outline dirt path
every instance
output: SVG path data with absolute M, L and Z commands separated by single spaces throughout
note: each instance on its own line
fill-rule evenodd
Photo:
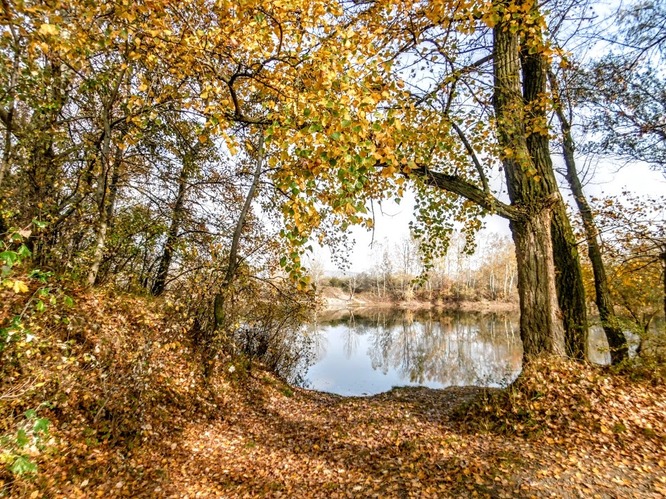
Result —
M 144 490 L 145 496 L 190 497 L 546 497 L 658 498 L 666 495 L 665 444 L 647 440 L 629 445 L 610 441 L 590 451 L 589 441 L 574 433 L 567 439 L 545 433 L 530 439 L 467 431 L 451 415 L 466 402 L 482 395 L 482 390 L 474 388 L 454 388 L 439 390 L 420 388 L 400 389 L 370 398 L 346 398 L 276 386 L 250 394 L 255 408 L 239 412 L 231 408 L 223 420 L 202 428 L 200 424 L 191 424 L 173 444 L 173 457 L 162 470 L 164 480 L 152 490 Z

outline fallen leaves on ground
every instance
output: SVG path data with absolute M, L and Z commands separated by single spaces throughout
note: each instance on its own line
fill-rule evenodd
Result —
M 21 363 L 22 370 L 3 380 L 3 392 L 26 379 L 34 379 L 31 390 L 0 405 L 3 422 L 15 418 L 35 400 L 51 399 L 54 406 L 41 410 L 52 422 L 50 447 L 36 457 L 40 473 L 34 478 L 0 475 L 0 491 L 16 497 L 328 497 L 628 497 L 649 498 L 666 496 L 666 389 L 656 374 L 632 378 L 631 372 L 614 373 L 605 369 L 551 359 L 536 360 L 510 389 L 504 390 L 458 387 L 441 390 L 403 387 L 374 397 L 348 398 L 291 387 L 255 366 L 251 370 L 223 368 L 205 383 L 194 351 L 186 345 L 185 326 L 162 310 L 159 302 L 99 295 L 78 295 L 78 304 L 64 325 L 45 314 L 31 326 L 45 336 L 48 325 L 58 338 L 74 338 L 65 354 L 55 356 L 46 349 Z

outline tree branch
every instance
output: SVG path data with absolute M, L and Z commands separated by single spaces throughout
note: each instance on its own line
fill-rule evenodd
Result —
M 425 166 L 411 172 L 412 175 L 416 175 L 420 178 L 428 185 L 451 192 L 467 199 L 477 204 L 488 211 L 510 220 L 515 220 L 519 219 L 520 215 L 519 211 L 513 206 L 505 204 L 488 192 L 484 192 L 483 190 L 467 181 L 457 176 L 431 171 Z

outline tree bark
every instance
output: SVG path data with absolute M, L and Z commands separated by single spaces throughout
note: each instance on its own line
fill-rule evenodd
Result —
M 523 95 L 527 109 L 527 115 L 531 130 L 527 137 L 527 146 L 534 166 L 547 191 L 553 194 L 556 201 L 553 206 L 551 221 L 551 235 L 553 243 L 553 254 L 556 271 L 556 289 L 565 332 L 567 355 L 572 358 L 582 360 L 586 357 L 588 327 L 586 301 L 582 273 L 576 240 L 569 220 L 565 204 L 560 194 L 553 168 L 548 134 L 547 111 L 548 96 L 547 91 L 548 62 L 540 50 L 531 50 L 523 46 L 521 50 Z M 532 13 L 537 16 L 537 5 L 533 4 Z
M 554 209 L 551 225 L 551 234 L 553 241 L 554 260 L 556 271 L 556 286 L 558 299 L 563 315 L 563 320 L 566 336 L 567 355 L 578 360 L 584 360 L 587 355 L 587 348 L 589 327 L 587 313 L 586 297 L 580 260 L 577 244 L 564 203 L 560 202 Z
M 164 292 L 176 242 L 184 213 L 184 206 L 187 192 L 191 160 L 186 153 L 183 163 L 178 182 L 178 191 L 172 214 L 171 221 L 163 251 L 161 256 L 156 278 L 151 289 L 153 296 L 159 296 Z
M 593 271 L 595 287 L 595 300 L 600 316 L 601 323 L 608 340 L 612 363 L 617 364 L 628 356 L 628 348 L 626 339 L 619 325 L 614 309 L 599 243 L 599 232 L 595 222 L 592 210 L 585 196 L 576 166 L 574 154 L 575 146 L 571 132 L 571 125 L 564 113 L 561 100 L 561 94 L 554 74 L 550 70 L 548 74 L 553 95 L 554 108 L 559 120 L 562 136 L 563 155 L 566 167 L 566 178 L 574 196 L 575 201 L 582 218 L 587 243 L 588 253 Z
M 95 243 L 91 266 L 87 278 L 88 285 L 92 286 L 96 284 L 98 274 L 103 258 L 108 228 L 108 212 L 106 204 L 108 187 L 107 185 L 109 177 L 113 175 L 112 168 L 112 164 L 110 160 L 111 142 L 111 135 L 110 120 L 107 113 L 104 117 L 104 130 L 105 136 L 99 154 L 101 169 L 98 179 L 97 192 L 98 218 L 95 230 Z
M 2 120 L 5 127 L 5 132 L 3 148 L 2 161 L 0 164 L 0 203 L 4 198 L 3 185 L 5 177 L 9 171 L 9 167 L 11 155 L 13 127 L 14 123 L 15 99 L 17 82 L 19 74 L 20 54 L 19 38 L 13 23 L 14 19 L 8 5 L 3 3 L 4 13 L 8 21 L 9 30 L 13 41 L 12 48 L 14 50 L 12 68 L 9 80 L 9 86 L 7 91 L 8 96 L 7 109 L 2 115 Z M 0 211 L 0 234 L 4 233 L 4 220 Z
M 493 29 L 494 99 L 498 141 L 504 156 L 502 160 L 512 207 L 517 208 L 521 215 L 512 220 L 510 225 L 516 249 L 521 320 L 521 336 L 526 361 L 536 355 L 547 353 L 565 355 L 562 316 L 557 298 L 552 239 L 550 228 L 553 212 L 562 201 L 557 190 L 548 152 L 547 126 L 542 134 L 534 127 L 545 122 L 545 108 L 529 106 L 539 93 L 544 78 L 536 61 L 524 60 L 525 66 L 521 67 L 519 35 L 510 25 L 510 21 L 501 20 Z M 503 20 L 506 3 L 498 1 L 494 5 Z M 524 82 L 521 88 L 521 68 Z
M 0 201 L 4 198 L 3 186 L 5 177 L 9 170 L 12 144 L 13 122 L 15 108 L 14 101 L 14 96 L 17 77 L 19 68 L 18 67 L 18 52 L 15 56 L 11 77 L 10 75 L 9 102 L 8 109 L 5 114 L 6 118 L 3 122 L 5 126 L 5 131 L 3 143 L 3 149 L 2 160 L 0 164 Z
M 112 164 L 111 159 L 112 128 L 111 123 L 113 106 L 118 96 L 121 85 L 128 70 L 124 69 L 120 73 L 104 106 L 102 115 L 103 137 L 99 150 L 99 158 L 101 169 L 98 179 L 97 194 L 98 209 L 99 217 L 95 233 L 95 246 L 92 263 L 88 275 L 87 282 L 91 286 L 96 284 L 100 267 L 103 259 L 109 222 L 109 213 L 113 213 L 113 206 L 110 211 L 107 206 L 107 195 L 109 178 L 114 178 L 114 170 L 120 167 L 121 152 L 118 148 Z
M 662 268 L 663 288 L 663 306 L 664 318 L 666 321 L 666 250 L 663 250 L 660 256 L 662 263 Z
M 547 206 L 539 213 L 522 221 L 512 221 L 510 225 L 515 245 L 518 264 L 518 284 L 520 304 L 520 325 L 525 359 L 546 352 L 562 356 L 566 355 L 565 336 L 557 301 L 556 285 L 552 241 L 550 234 L 551 211 Z
M 44 104 L 33 109 L 31 114 L 22 121 L 16 115 L 12 124 L 13 135 L 27 151 L 26 166 L 21 175 L 16 177 L 17 187 L 25 197 L 25 206 L 13 224 L 28 224 L 35 220 L 47 223 L 46 227 L 38 231 L 34 230 L 26 242 L 33 255 L 33 261 L 36 265 L 53 267 L 52 252 L 59 242 L 53 223 L 58 211 L 56 189 L 63 162 L 63 156 L 57 152 L 55 131 L 61 129 L 59 121 L 63 109 L 68 99 L 67 88 L 67 76 L 63 74 L 61 64 L 47 56 L 45 62 L 49 70 L 49 82 L 42 88 L 34 88 L 36 95 L 45 100 Z
M 215 329 L 221 329 L 224 325 L 226 316 L 225 307 L 225 300 L 227 292 L 236 277 L 239 261 L 238 253 L 240 245 L 240 240 L 251 206 L 251 204 L 257 189 L 263 167 L 265 154 L 263 132 L 260 132 L 255 169 L 252 182 L 249 189 L 242 209 L 236 224 L 231 245 L 227 269 L 222 286 L 222 290 L 215 295 L 214 302 L 214 311 Z

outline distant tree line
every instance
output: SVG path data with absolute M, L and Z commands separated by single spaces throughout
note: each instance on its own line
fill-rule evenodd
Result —
M 509 238 L 495 234 L 488 234 L 479 238 L 477 251 L 471 254 L 466 250 L 464 238 L 459 235 L 452 238 L 447 253 L 443 256 L 433 260 L 427 269 L 420 253 L 418 241 L 408 237 L 399 242 L 377 244 L 374 251 L 376 264 L 366 271 L 336 277 L 320 278 L 321 284 L 339 288 L 346 291 L 352 296 L 358 293 L 366 293 L 378 300 L 415 300 L 431 302 L 492 301 L 517 303 L 517 276 L 513 244 Z

